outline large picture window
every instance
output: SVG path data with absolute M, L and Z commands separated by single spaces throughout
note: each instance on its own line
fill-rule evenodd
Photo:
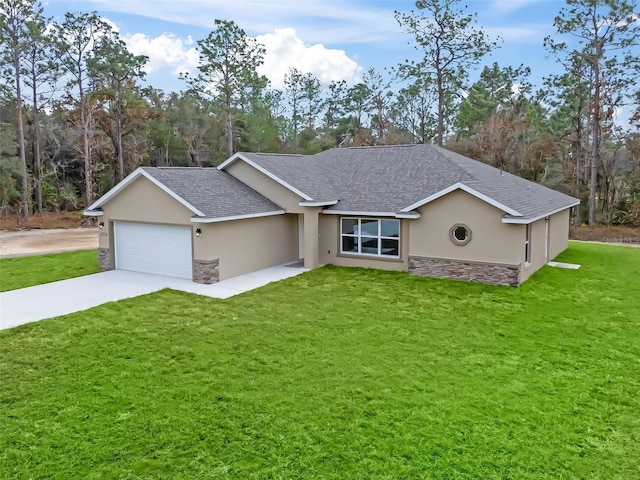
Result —
M 400 225 L 400 221 L 395 219 L 350 218 L 346 217 L 341 219 L 341 253 L 390 257 L 395 258 L 399 258 Z

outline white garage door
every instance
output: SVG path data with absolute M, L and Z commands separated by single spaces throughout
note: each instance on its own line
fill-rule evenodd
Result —
M 116 222 L 114 226 L 115 260 L 117 269 L 126 270 L 192 279 L 192 262 L 191 229 L 187 227 L 164 226 L 134 223 L 124 223 Z

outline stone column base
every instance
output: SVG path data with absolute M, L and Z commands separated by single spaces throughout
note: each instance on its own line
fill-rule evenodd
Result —
M 193 281 L 197 283 L 208 284 L 217 283 L 219 280 L 219 259 L 209 260 L 196 260 L 194 259 L 192 264 L 193 272 Z
M 520 276 L 521 270 L 519 265 L 514 265 L 496 264 L 436 258 L 409 256 L 408 261 L 408 271 L 415 275 L 436 278 L 447 278 L 466 281 L 474 281 L 492 285 L 517 286 L 520 284 Z
M 103 271 L 113 270 L 115 268 L 113 263 L 113 259 L 109 248 L 98 248 L 98 254 L 99 268 Z

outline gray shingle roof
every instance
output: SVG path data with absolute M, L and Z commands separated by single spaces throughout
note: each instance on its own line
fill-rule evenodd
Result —
M 438 149 L 453 162 L 469 171 L 474 179 L 464 183 L 479 192 L 519 212 L 525 218 L 534 218 L 563 208 L 567 208 L 577 203 L 578 199 L 536 183 L 503 171 L 478 161 L 473 160 L 442 148 Z
M 461 183 L 496 203 L 500 204 L 522 215 L 521 219 L 534 218 L 572 206 L 578 201 L 572 197 L 439 147 L 431 145 L 402 145 L 394 146 L 360 147 L 331 149 L 312 156 L 264 154 L 241 154 L 316 201 L 339 201 L 329 210 L 361 212 L 383 212 L 396 213 L 453 185 Z
M 317 160 L 317 156 L 293 154 L 244 153 L 239 154 L 257 164 L 317 202 L 337 200 L 337 195 L 330 180 Z
M 279 206 L 227 173 L 214 168 L 178 167 L 143 167 L 142 169 L 177 195 L 210 218 L 219 218 L 266 213 L 282 210 Z
M 317 155 L 326 175 L 330 176 L 339 195 L 339 203 L 331 208 L 335 210 L 346 211 L 399 212 L 404 208 L 451 185 L 471 178 L 465 171 L 438 155 L 430 148 L 413 148 L 416 146 L 399 146 L 395 147 L 360 147 L 328 150 Z

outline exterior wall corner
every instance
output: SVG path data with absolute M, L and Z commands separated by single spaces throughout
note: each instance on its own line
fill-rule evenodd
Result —
M 320 208 L 316 207 L 306 207 L 304 214 L 303 228 L 304 234 L 304 268 L 311 269 L 318 267 L 319 263 L 319 239 L 320 229 L 319 225 L 320 217 Z

